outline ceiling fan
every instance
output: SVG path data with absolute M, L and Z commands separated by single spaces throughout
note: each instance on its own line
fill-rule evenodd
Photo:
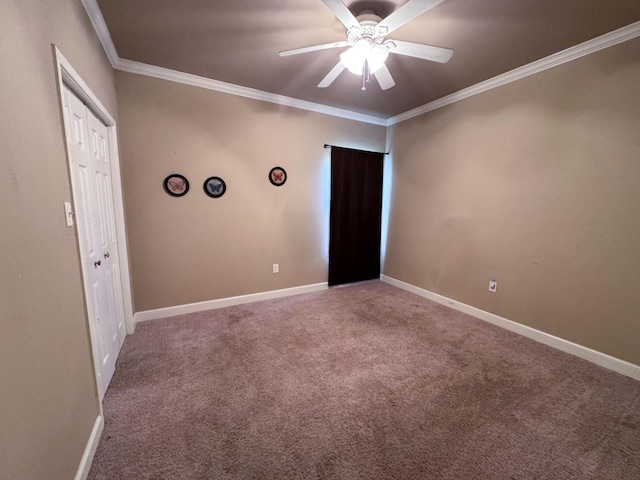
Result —
M 375 76 L 382 90 L 386 90 L 394 86 L 395 82 L 385 64 L 387 57 L 391 53 L 442 63 L 447 63 L 453 54 L 453 50 L 439 47 L 403 41 L 386 39 L 387 35 L 444 1 L 445 0 L 409 0 L 399 8 L 383 19 L 368 10 L 363 11 L 356 17 L 341 0 L 321 0 L 347 28 L 347 39 L 343 41 L 278 52 L 280 56 L 288 56 L 332 48 L 351 47 L 340 55 L 340 60 L 317 86 L 326 89 L 346 69 L 355 74 L 364 76 L 362 90 L 366 90 L 370 73 Z

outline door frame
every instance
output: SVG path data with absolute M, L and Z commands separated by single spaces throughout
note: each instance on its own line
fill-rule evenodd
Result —
M 111 186 L 114 210 L 116 236 L 118 247 L 118 259 L 120 278 L 126 334 L 134 333 L 133 309 L 129 259 L 123 201 L 116 121 L 56 46 L 53 45 L 56 67 L 59 99 L 63 126 L 63 135 L 71 185 L 75 211 L 75 196 L 73 196 L 73 184 L 71 171 L 72 163 L 70 152 L 67 146 L 67 134 L 64 119 L 64 90 L 65 86 L 81 99 L 107 128 L 108 146 L 111 157 Z M 85 262 L 81 262 L 83 273 L 83 286 L 87 319 L 91 339 L 94 364 L 94 372 L 99 393 L 100 403 L 104 392 L 100 392 L 101 388 L 97 383 L 97 371 L 99 364 L 95 357 L 97 349 L 95 348 L 98 332 L 95 331 L 94 325 L 90 318 L 88 278 L 84 271 Z M 74 222 L 78 238 L 78 248 L 82 260 L 84 256 L 82 244 L 80 240 L 81 231 L 77 227 L 77 217 Z

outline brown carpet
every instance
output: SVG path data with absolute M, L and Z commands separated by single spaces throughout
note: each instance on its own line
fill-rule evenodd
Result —
M 104 405 L 106 423 L 89 477 L 93 479 L 604 479 L 640 479 L 640 383 L 388 285 L 376 282 L 143 323 L 125 342 Z

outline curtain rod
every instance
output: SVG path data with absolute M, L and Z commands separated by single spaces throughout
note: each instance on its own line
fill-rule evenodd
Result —
M 372 153 L 378 154 L 389 155 L 390 152 L 379 152 L 369 151 L 351 148 L 346 147 L 342 147 L 329 144 L 324 144 L 324 148 L 330 148 L 334 147 L 341 148 L 346 150 L 359 151 L 359 152 Z

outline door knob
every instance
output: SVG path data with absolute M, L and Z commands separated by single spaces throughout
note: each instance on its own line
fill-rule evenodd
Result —
M 101 260 L 97 260 L 99 261 L 94 262 L 94 267 L 96 268 L 101 265 Z
M 107 251 L 104 255 L 104 257 L 105 259 L 110 257 L 109 251 L 108 253 Z

